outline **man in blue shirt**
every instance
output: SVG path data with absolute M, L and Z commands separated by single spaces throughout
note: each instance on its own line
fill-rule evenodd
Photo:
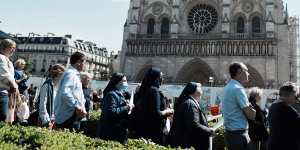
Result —
M 75 52 L 75 53 L 71 55 L 70 61 L 70 65 L 66 71 L 64 73 L 61 78 L 58 86 L 57 95 L 56 95 L 54 107 L 55 119 L 56 126 L 59 128 L 65 128 L 74 129 L 78 130 L 80 127 L 80 123 L 81 119 L 85 117 L 86 113 L 85 106 L 85 100 L 83 92 L 82 85 L 80 77 L 80 73 L 84 68 L 84 61 L 85 63 L 84 56 L 85 55 L 79 52 Z
M 243 84 L 247 83 L 249 74 L 246 65 L 240 62 L 233 62 L 229 67 L 229 72 L 232 79 L 230 81 L 224 88 L 224 97 L 222 101 L 222 112 L 224 117 L 225 135 L 225 142 L 228 150 L 244 150 L 248 149 L 248 144 L 250 140 L 248 133 L 248 123 L 247 118 L 251 120 L 255 120 L 255 111 L 250 104 L 248 100 L 246 92 L 243 86 Z

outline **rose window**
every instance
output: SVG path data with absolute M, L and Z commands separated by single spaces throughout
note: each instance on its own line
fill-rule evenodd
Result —
M 213 29 L 216 25 L 218 21 L 218 14 L 216 10 L 216 9 L 209 5 L 203 4 L 199 4 L 194 7 L 193 7 L 188 15 L 188 23 L 190 27 L 194 32 L 201 33 L 207 33 Z

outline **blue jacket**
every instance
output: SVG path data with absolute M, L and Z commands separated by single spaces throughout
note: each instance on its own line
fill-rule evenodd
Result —
M 120 91 L 116 90 L 112 90 L 104 97 L 103 102 L 102 112 L 100 120 L 99 137 L 106 140 L 113 140 L 118 141 L 122 143 L 127 140 L 127 129 L 128 117 L 129 107 L 126 102 L 124 97 Z

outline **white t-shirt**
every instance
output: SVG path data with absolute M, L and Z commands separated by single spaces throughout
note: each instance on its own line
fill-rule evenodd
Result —
M 8 93 L 9 85 L 9 80 L 14 81 L 14 68 L 12 63 L 9 59 L 9 58 L 2 54 L 0 54 L 0 92 L 4 93 Z

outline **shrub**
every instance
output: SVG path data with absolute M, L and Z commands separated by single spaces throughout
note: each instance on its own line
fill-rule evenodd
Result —
M 101 109 L 97 110 L 94 110 L 90 112 L 90 120 L 99 120 L 101 115 Z
M 218 128 L 220 129 L 216 131 L 216 135 L 213 139 L 213 149 L 216 150 L 225 150 L 225 146 L 224 135 L 224 126 L 220 127 L 222 128 Z
M 39 149 L 43 150 L 64 149 L 102 149 L 106 150 L 111 149 L 136 149 L 159 150 L 167 150 L 171 148 L 161 146 L 153 144 L 145 140 L 141 139 L 129 139 L 128 145 L 125 146 L 117 142 L 111 141 L 106 141 L 99 139 L 94 139 L 86 136 L 82 134 L 78 133 L 71 132 L 67 130 L 61 131 L 51 131 L 47 129 L 43 128 L 28 127 L 18 126 L 13 126 L 1 123 L 0 126 L 0 149 L 22 149 L 26 150 Z
M 15 144 L 10 143 L 6 143 L 2 141 L 0 141 L 0 149 L 3 150 L 23 150 L 24 148 L 19 146 Z

